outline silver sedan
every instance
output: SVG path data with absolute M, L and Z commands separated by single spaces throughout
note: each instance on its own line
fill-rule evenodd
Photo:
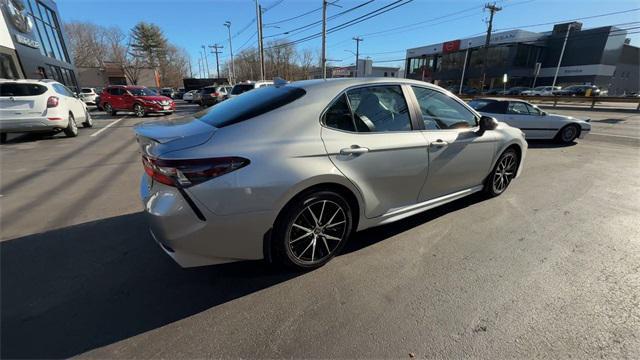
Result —
M 184 267 L 207 265 L 249 259 L 267 259 L 299 269 L 315 268 L 324 264 L 339 252 L 353 232 L 404 218 L 480 191 L 492 196 L 500 195 L 520 172 L 527 148 L 522 132 L 490 117 L 484 117 L 449 92 L 431 84 L 412 80 L 380 78 L 376 79 L 334 79 L 282 83 L 249 92 L 182 120 L 140 124 L 135 130 L 141 148 L 144 170 L 140 190 L 152 236 L 168 255 Z

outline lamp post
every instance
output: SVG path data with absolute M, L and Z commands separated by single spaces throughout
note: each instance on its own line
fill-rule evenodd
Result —
M 229 78 L 231 84 L 235 84 L 235 67 L 233 54 L 232 43 L 231 33 L 230 29 L 231 27 L 231 23 L 230 21 L 226 21 L 223 25 L 228 28 L 228 37 L 230 53 L 231 61 L 231 65 L 229 75 L 230 80 Z

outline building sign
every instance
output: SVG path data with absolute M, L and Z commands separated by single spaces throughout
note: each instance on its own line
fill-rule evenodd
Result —
M 15 35 L 16 41 L 17 42 L 21 44 L 32 48 L 36 48 L 36 49 L 40 47 L 40 43 L 37 41 L 32 39 L 16 33 Z
M 453 40 L 455 41 L 451 41 L 443 43 L 443 47 L 442 50 L 443 54 L 445 54 L 455 52 L 459 50 L 461 41 L 459 40 Z
M 33 23 L 27 12 L 25 3 L 21 0 L 6 0 L 6 6 L 9 17 L 11 22 L 15 28 L 19 31 L 23 33 L 30 33 L 33 27 Z

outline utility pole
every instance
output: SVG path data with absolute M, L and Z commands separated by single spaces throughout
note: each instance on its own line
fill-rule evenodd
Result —
M 216 43 L 217 44 L 211 45 L 209 45 L 210 50 L 211 48 L 211 53 L 215 54 L 216 60 L 216 76 L 219 80 L 220 77 L 219 70 L 219 54 L 223 53 L 218 49 L 222 49 L 224 47 L 220 45 Z
M 568 24 L 567 31 L 565 35 L 564 42 L 561 51 L 558 63 L 556 69 L 555 74 L 553 79 L 552 88 L 556 85 L 556 82 L 559 71 L 565 50 L 568 39 L 572 24 L 570 24 L 572 23 Z
M 358 77 L 359 73 L 359 43 L 364 40 L 360 37 L 357 36 L 352 39 L 356 41 L 356 68 L 355 77 Z
M 502 10 L 502 7 L 497 6 L 494 1 L 494 3 L 487 3 L 484 8 L 490 10 L 490 16 L 485 43 L 484 50 L 484 57 L 482 65 L 481 77 L 481 93 L 484 89 L 486 78 L 486 63 L 487 63 L 490 40 L 492 29 L 493 18 L 495 13 Z
M 322 40 L 321 63 L 322 69 L 323 79 L 326 79 L 326 43 L 326 16 L 327 4 L 327 0 L 322 0 Z
M 205 61 L 206 69 L 206 78 L 209 78 L 210 74 L 208 66 L 208 58 L 205 45 L 202 45 L 203 53 Z
M 229 45 L 231 61 L 231 65 L 229 73 L 229 80 L 232 85 L 235 83 L 235 69 L 233 53 L 232 46 L 231 31 L 230 33 L 231 23 L 230 21 L 225 21 L 224 26 L 228 28 L 228 33 Z
M 263 37 L 262 11 L 261 5 L 259 5 L 258 0 L 255 1 L 256 7 L 256 15 L 258 42 L 260 65 L 260 79 L 263 80 L 265 79 L 265 67 L 264 60 Z

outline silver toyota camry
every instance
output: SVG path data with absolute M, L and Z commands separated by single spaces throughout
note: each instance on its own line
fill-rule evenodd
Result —
M 522 132 L 490 117 L 484 117 L 446 90 L 424 82 L 401 79 L 380 78 L 315 80 L 280 84 L 255 90 L 221 103 L 192 117 L 178 121 L 143 123 L 135 129 L 142 152 L 144 170 L 140 190 L 152 236 L 168 255 L 182 266 L 189 267 L 252 259 L 267 259 L 300 269 L 316 268 L 324 264 L 339 252 L 353 232 L 398 220 L 480 191 L 492 196 L 500 195 L 520 173 L 527 148 Z

